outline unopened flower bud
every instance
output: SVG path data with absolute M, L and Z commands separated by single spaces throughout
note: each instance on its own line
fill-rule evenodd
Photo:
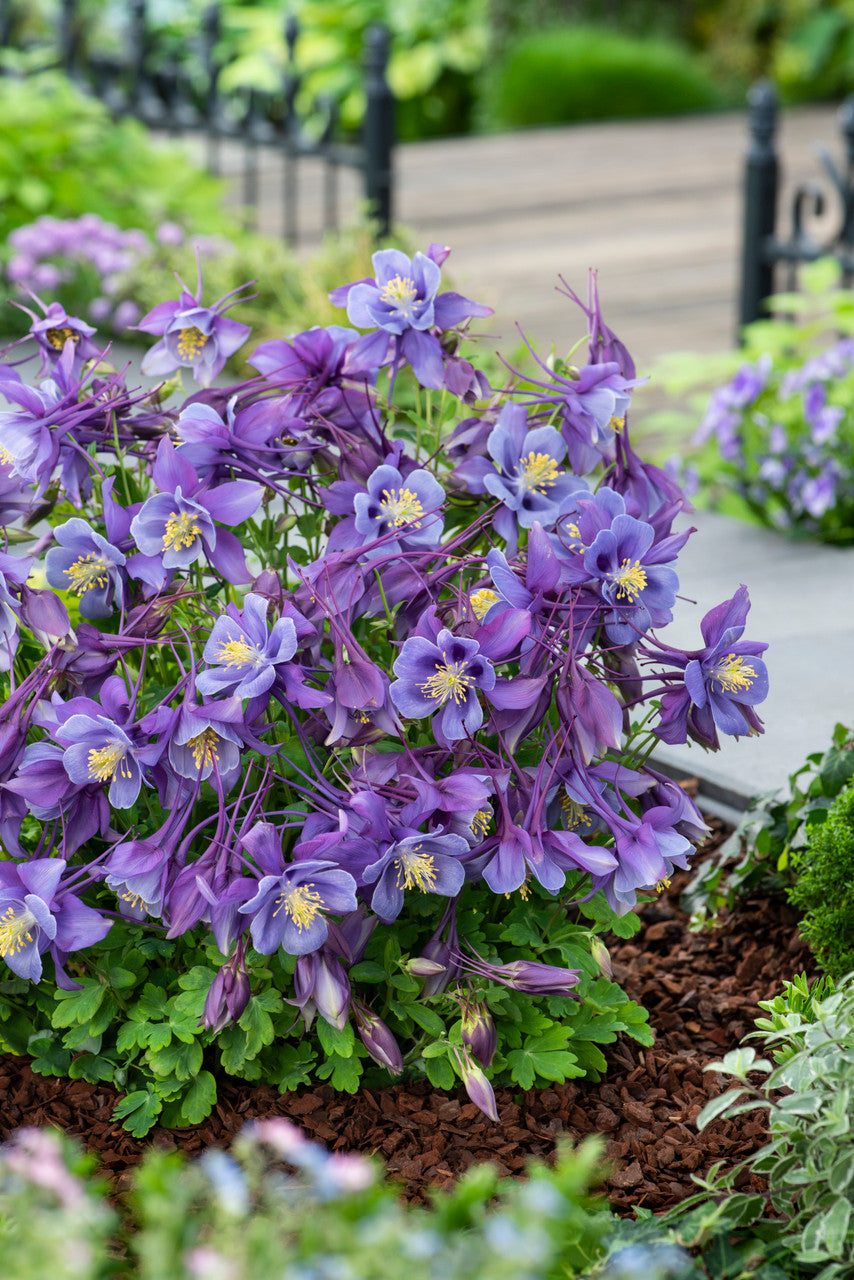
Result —
M 244 968 L 242 951 L 238 951 L 232 960 L 220 968 L 211 985 L 205 1003 L 203 1016 L 199 1023 L 216 1034 L 227 1026 L 237 1022 L 247 1006 L 251 995 L 251 988 L 248 976 Z
M 402 1053 L 395 1038 L 386 1023 L 360 1002 L 353 1001 L 353 1009 L 356 1028 L 361 1039 L 373 1059 L 380 1065 L 386 1067 L 391 1074 L 398 1075 L 403 1071 Z
M 479 1064 L 489 1068 L 497 1047 L 497 1030 L 494 1020 L 485 1005 L 475 1001 L 465 1003 L 462 1012 L 462 1040 Z
M 601 973 L 611 980 L 613 977 L 613 971 L 608 949 L 605 945 L 599 938 L 594 936 L 591 940 L 591 954 Z
M 489 1118 L 495 1122 L 499 1120 L 495 1097 L 493 1089 L 483 1070 L 473 1062 L 469 1054 L 465 1049 L 461 1052 L 455 1049 L 456 1059 L 465 1089 L 471 1101 Z
M 411 976 L 418 978 L 434 977 L 445 972 L 447 966 L 422 955 L 410 959 L 401 965 L 402 969 Z

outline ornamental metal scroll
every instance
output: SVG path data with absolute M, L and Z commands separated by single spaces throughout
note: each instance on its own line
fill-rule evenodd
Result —
M 177 46 L 163 47 L 149 21 L 147 0 L 127 0 L 124 37 L 108 54 L 85 46 L 80 0 L 59 0 L 60 14 L 40 60 L 37 49 L 28 49 L 26 63 L 32 70 L 61 66 L 81 87 L 99 98 L 115 117 L 132 115 L 151 129 L 177 136 L 190 135 L 204 137 L 207 168 L 218 175 L 227 172 L 240 185 L 243 206 L 254 213 L 249 220 L 257 226 L 262 179 L 272 156 L 281 157 L 280 207 L 283 238 L 294 244 L 298 236 L 298 161 L 313 157 L 322 167 L 322 230 L 334 229 L 339 221 L 338 179 L 341 168 L 351 168 L 361 174 L 369 216 L 375 220 L 379 237 L 388 234 L 391 223 L 394 101 L 385 76 L 390 46 L 386 29 L 373 26 L 366 33 L 363 65 L 366 111 L 361 138 L 354 143 L 338 142 L 339 105 L 327 95 L 318 96 L 306 109 L 297 56 L 299 26 L 292 14 L 284 17 L 285 64 L 277 91 L 248 88 L 227 93 L 222 90 L 222 27 L 220 5 L 212 4 L 205 11 L 197 32 Z M 0 0 L 0 30 L 10 42 L 16 29 L 14 0 Z
M 824 256 L 834 256 L 842 267 L 846 281 L 854 280 L 854 96 L 848 98 L 840 109 L 839 121 L 845 144 L 844 167 L 840 167 L 826 146 L 816 146 L 816 154 L 827 176 L 829 186 L 810 179 L 797 184 L 791 199 L 788 238 L 778 235 L 779 167 L 775 144 L 778 109 L 777 93 L 769 82 L 755 84 L 749 96 L 750 144 L 746 161 L 744 191 L 744 226 L 739 317 L 739 327 L 765 315 L 764 300 L 779 290 L 775 282 L 775 267 L 782 266 L 786 273 L 785 287 L 793 291 L 797 284 L 797 265 Z M 830 232 L 815 233 L 814 220 L 827 220 L 831 210 L 830 191 L 841 213 L 837 223 Z

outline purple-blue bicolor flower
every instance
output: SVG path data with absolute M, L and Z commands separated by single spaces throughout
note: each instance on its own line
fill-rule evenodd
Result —
M 469 853 L 469 843 L 463 836 L 450 834 L 440 835 L 425 835 L 416 832 L 397 841 L 375 862 L 366 867 L 362 877 L 366 883 L 377 882 L 371 900 L 371 908 L 384 923 L 395 921 L 403 906 L 405 889 L 414 889 L 453 898 L 461 891 L 465 878 L 465 871 L 459 856 Z
M 492 310 L 452 292 L 438 294 L 442 272 L 433 257 L 419 252 L 411 259 L 399 250 L 389 249 L 376 252 L 372 258 L 375 276 L 337 289 L 330 296 L 335 305 L 346 306 L 349 321 L 359 328 L 373 331 L 359 339 L 351 348 L 346 367 L 356 374 L 377 369 L 386 361 L 390 344 L 394 343 L 394 363 L 397 368 L 401 357 L 409 363 L 419 383 L 426 388 L 441 390 L 444 382 L 444 360 L 440 340 L 430 329 L 448 330 L 470 317 L 490 315 Z
M 560 433 L 551 426 L 528 428 L 527 411 L 521 404 L 507 404 L 502 409 L 487 441 L 490 458 L 472 458 L 457 469 L 472 493 L 487 492 L 499 500 L 514 518 L 501 524 L 500 515 L 494 522 L 497 530 L 508 542 L 515 544 L 515 524 L 529 530 L 536 520 L 548 529 L 556 522 L 562 502 L 571 494 L 586 487 L 582 481 L 560 467 L 568 450 Z
M 418 547 L 437 547 L 443 528 L 441 509 L 445 495 L 443 489 L 430 473 L 423 469 L 413 470 L 405 478 L 396 467 L 381 464 L 368 478 L 366 492 L 355 493 L 353 500 L 355 515 L 354 526 L 362 541 L 372 541 L 390 533 L 396 535 L 382 545 L 382 552 L 392 551 L 399 545 Z
M 495 687 L 496 675 L 493 666 L 481 653 L 476 640 L 455 637 L 449 629 L 442 629 L 433 642 L 423 636 L 412 636 L 406 640 L 392 669 L 398 678 L 390 685 L 390 695 L 399 712 L 405 717 L 418 718 L 435 715 L 446 740 L 456 741 L 474 733 L 483 723 L 483 712 L 477 697 L 478 688 L 488 692 Z
M 79 518 L 73 518 L 54 528 L 54 536 L 59 545 L 50 549 L 46 556 L 46 575 L 48 583 L 56 589 L 67 590 L 78 596 L 81 616 L 90 619 L 105 618 L 111 615 L 115 603 L 121 605 L 123 597 L 123 579 L 121 571 L 127 561 L 124 554 L 93 529 L 87 522 Z
M 104 938 L 111 925 L 98 912 L 82 903 L 71 893 L 63 893 L 57 898 L 59 883 L 66 866 L 64 859 L 34 859 L 23 863 L 0 862 L 0 955 L 12 971 L 20 977 L 38 982 L 42 974 L 42 955 L 49 947 L 56 956 L 58 985 L 66 988 L 74 985 L 62 971 L 62 959 L 70 952 L 90 945 Z
M 181 706 L 176 725 L 170 735 L 168 750 L 169 763 L 178 775 L 192 781 L 208 779 L 214 772 L 223 791 L 228 791 L 236 779 L 240 766 L 241 739 L 235 727 L 244 723 L 240 698 L 232 697 L 221 701 L 207 702 L 200 706 L 188 701 Z
M 188 568 L 204 554 L 212 565 L 229 581 L 238 584 L 249 580 L 243 549 L 236 535 L 218 528 L 213 521 L 233 525 L 239 525 L 253 514 L 261 501 L 263 487 L 251 481 L 231 481 L 212 488 L 203 485 L 190 462 L 179 456 L 168 437 L 163 437 L 151 472 L 155 483 L 161 491 L 145 501 L 131 522 L 130 532 L 144 556 L 160 558 L 164 571 Z
M 742 584 L 733 596 L 707 613 L 700 624 L 705 648 L 682 655 L 667 650 L 667 659 L 684 668 L 684 685 L 666 691 L 661 700 L 661 722 L 655 731 L 662 740 L 671 743 L 685 742 L 689 735 L 712 749 L 719 749 L 718 731 L 735 736 L 759 734 L 763 726 L 753 708 L 768 695 L 768 670 L 759 656 L 768 646 L 763 642 L 741 640 L 750 604 L 747 588 Z
M 160 303 L 144 316 L 135 327 L 142 332 L 163 336 L 144 357 L 140 367 L 143 374 L 156 377 L 165 376 L 182 367 L 192 367 L 195 380 L 205 387 L 209 386 L 222 370 L 228 357 L 235 353 L 251 333 L 250 327 L 225 317 L 223 312 L 240 300 L 237 296 L 247 285 L 232 291 L 209 308 L 201 304 L 202 288 L 200 262 L 196 294 L 192 294 L 179 278 L 183 290 L 178 301 Z
M 137 798 L 142 782 L 142 775 L 136 746 L 124 729 L 107 717 L 78 714 L 70 717 L 62 727 L 62 737 L 72 741 L 64 750 L 63 763 L 70 780 L 81 787 L 97 782 L 109 784 L 109 801 L 112 807 L 121 809 L 131 807 Z
M 269 689 L 276 679 L 277 666 L 289 662 L 298 647 L 295 624 L 289 616 L 278 619 L 270 630 L 267 621 L 268 601 L 262 596 L 250 593 L 245 598 L 241 610 L 229 604 L 227 612 L 216 620 L 202 654 L 209 667 L 196 678 L 196 689 L 205 696 L 228 691 L 241 698 L 256 697 Z
M 262 954 L 271 954 L 280 946 L 291 955 L 307 955 L 322 946 L 329 934 L 325 913 L 339 915 L 356 909 L 356 883 L 352 876 L 329 861 L 310 859 L 289 864 L 278 874 L 268 874 L 261 878 L 256 894 L 238 908 L 239 912 L 252 917 L 250 930 L 255 948 Z M 255 856 L 260 845 L 265 850 L 261 862 L 281 857 L 281 840 L 272 824 L 260 822 L 242 840 L 248 851 Z
M 622 916 L 636 904 L 638 889 L 651 889 L 668 881 L 674 868 L 687 869 L 687 857 L 693 852 L 693 846 L 689 840 L 678 832 L 673 825 L 674 811 L 670 806 L 663 805 L 646 810 L 640 822 L 630 823 L 612 814 L 608 821 L 615 833 L 616 869 L 604 876 L 593 874 L 592 883 L 594 890 L 602 890 L 613 910 Z

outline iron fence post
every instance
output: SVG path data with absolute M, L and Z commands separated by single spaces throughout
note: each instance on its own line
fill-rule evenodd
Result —
M 383 25 L 375 24 L 368 28 L 365 35 L 364 56 L 366 108 L 363 126 L 363 145 L 365 161 L 365 193 L 369 216 L 376 224 L 378 239 L 387 236 L 391 229 L 392 211 L 394 128 L 394 99 L 386 77 L 390 43 L 389 32 Z
M 773 293 L 773 264 L 766 250 L 766 242 L 775 232 L 778 186 L 778 163 L 774 145 L 777 120 L 777 94 L 770 81 L 759 81 L 752 87 L 748 96 L 750 141 L 746 159 L 744 191 L 744 213 L 739 328 L 760 317 L 763 300 Z

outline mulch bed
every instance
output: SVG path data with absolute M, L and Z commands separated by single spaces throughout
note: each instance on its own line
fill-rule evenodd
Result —
M 221 1079 L 215 1112 L 203 1124 L 180 1131 L 155 1128 L 146 1140 L 136 1140 L 109 1117 L 118 1095 L 109 1085 L 35 1076 L 24 1059 L 0 1054 L 1 1138 L 23 1125 L 57 1125 L 95 1151 L 119 1190 L 128 1185 L 129 1171 L 150 1144 L 197 1153 L 209 1145 L 226 1146 L 248 1118 L 284 1114 L 329 1148 L 378 1154 L 409 1200 L 424 1201 L 429 1188 L 447 1186 L 474 1163 L 491 1159 L 503 1174 L 519 1174 L 530 1158 L 551 1158 L 557 1135 L 604 1133 L 614 1170 L 606 1189 L 616 1211 L 627 1212 L 634 1203 L 661 1212 L 693 1193 L 692 1173 L 703 1173 L 715 1160 L 737 1161 L 765 1141 L 764 1111 L 752 1112 L 733 1121 L 717 1121 L 700 1134 L 693 1124 L 704 1103 L 728 1085 L 703 1067 L 736 1046 L 758 1015 L 757 1002 L 777 994 L 784 979 L 810 966 L 811 955 L 797 932 L 795 916 L 784 902 L 762 899 L 745 901 L 714 932 L 690 933 L 677 901 L 686 877 L 675 877 L 669 889 L 640 911 L 645 928 L 630 941 L 610 947 L 615 979 L 649 1011 L 657 1042 L 649 1049 L 625 1039 L 606 1049 L 610 1069 L 602 1082 L 576 1081 L 526 1093 L 508 1088 L 496 1090 L 501 1124 L 492 1124 L 469 1102 L 463 1090 L 449 1095 L 415 1083 L 339 1096 L 327 1085 L 280 1096 L 274 1088 Z M 712 818 L 713 836 L 702 852 L 710 853 L 725 835 L 724 826 Z

